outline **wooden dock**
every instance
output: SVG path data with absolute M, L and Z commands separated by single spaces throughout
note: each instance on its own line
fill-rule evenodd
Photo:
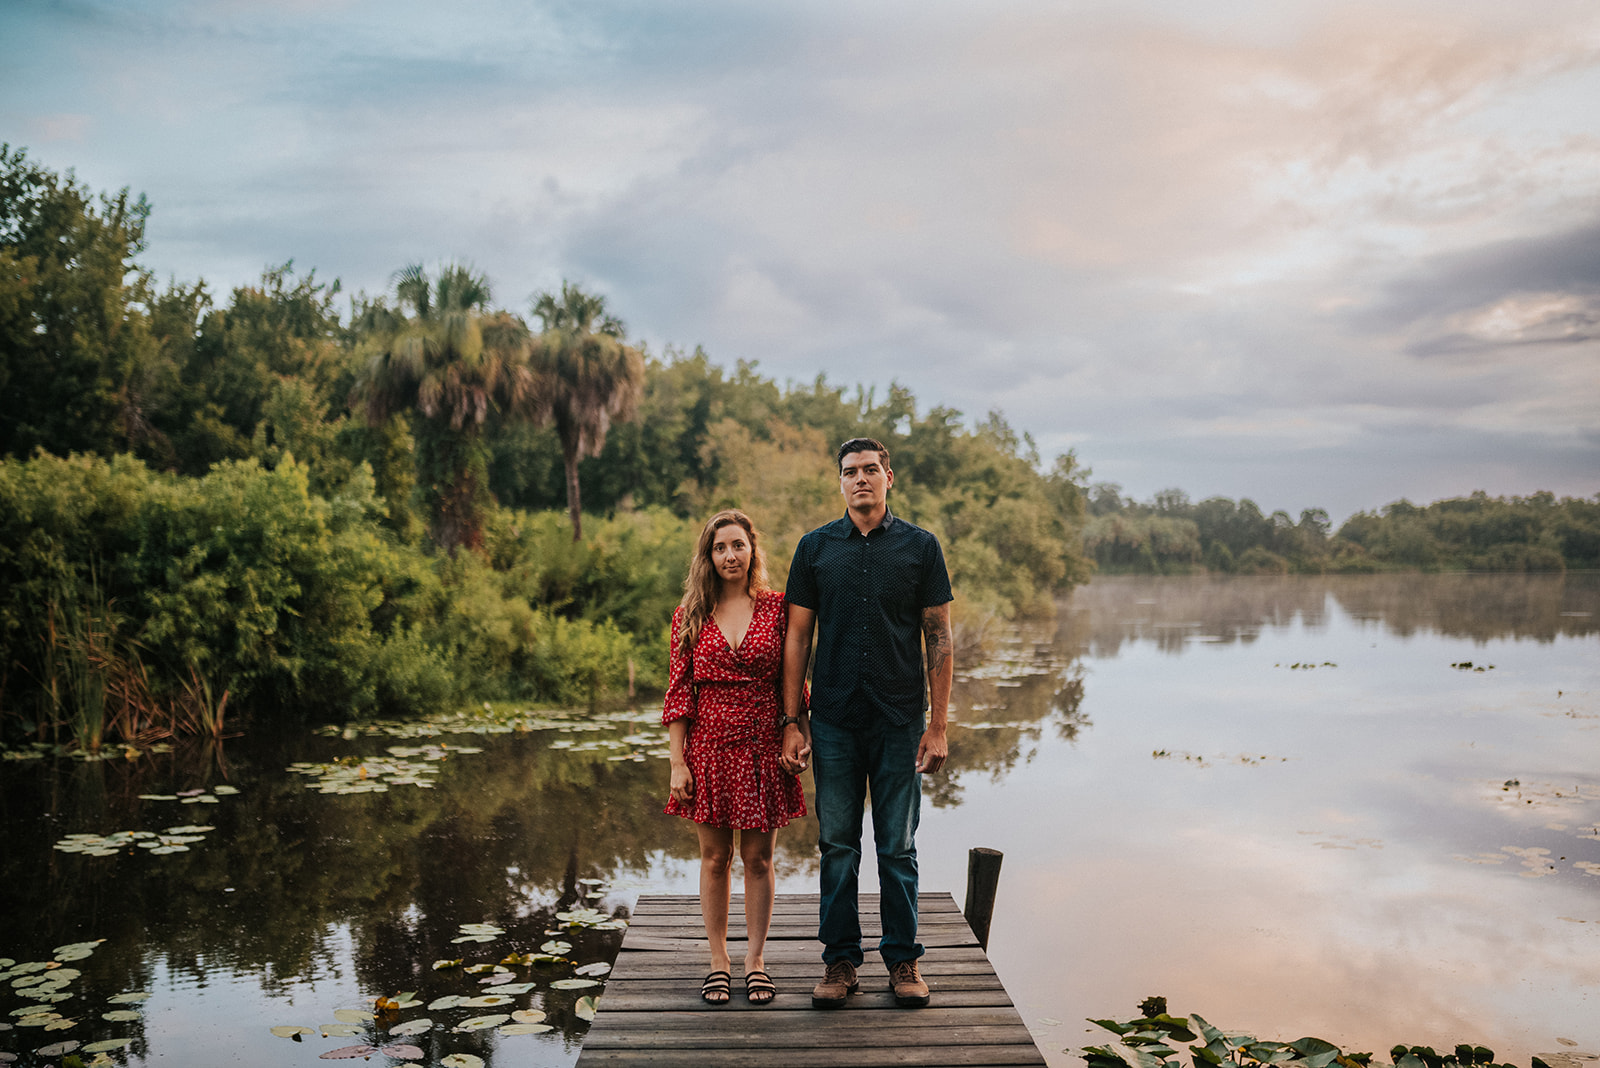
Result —
M 843 1009 L 819 1010 L 811 1007 L 810 994 L 822 971 L 817 931 L 818 895 L 783 895 L 777 899 L 765 960 L 780 993 L 770 1005 L 753 1007 L 744 999 L 741 965 L 744 930 L 741 899 L 735 895 L 730 918 L 730 951 L 734 964 L 733 998 L 727 1005 L 711 1006 L 699 999 L 699 986 L 709 966 L 697 898 L 687 895 L 642 895 L 578 1060 L 578 1068 L 620 1065 L 707 1068 L 758 1065 L 762 1068 L 816 1068 L 820 1066 L 1038 1066 L 1046 1063 L 981 947 L 950 894 L 922 894 L 919 903 L 919 939 L 927 949 L 919 965 L 933 997 L 929 1007 L 898 1009 L 889 990 L 887 972 L 875 951 L 879 930 L 877 895 L 861 895 L 866 960 L 860 972 L 861 988 Z

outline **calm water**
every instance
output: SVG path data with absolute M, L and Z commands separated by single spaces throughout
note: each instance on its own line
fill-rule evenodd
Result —
M 990 954 L 1053 1065 L 1080 1063 L 1067 1050 L 1093 1040 L 1084 1017 L 1127 1016 L 1150 993 L 1226 1027 L 1284 1039 L 1310 1034 L 1381 1053 L 1394 1043 L 1485 1043 L 1504 1059 L 1594 1062 L 1600 1042 L 1600 575 L 1098 580 L 1069 599 L 1052 629 L 990 638 L 991 658 L 957 685 L 952 769 L 930 782 L 920 838 L 925 887 L 962 895 L 968 846 L 987 845 L 1006 852 Z M 467 1052 L 498 1066 L 571 1064 L 583 1032 L 579 966 L 609 960 L 621 933 L 560 920 L 624 916 L 640 891 L 694 892 L 696 865 L 688 825 L 659 814 L 667 772 L 653 710 L 642 708 L 588 730 L 534 716 L 506 734 L 272 736 L 260 728 L 215 750 L 100 763 L 7 762 L 0 770 L 0 956 L 26 966 L 69 944 L 103 939 L 60 985 L 17 972 L 0 985 L 0 1023 L 0 1048 L 35 1063 L 59 1063 L 30 1052 L 61 1041 L 134 1040 L 112 1063 L 295 1065 L 364 1041 L 415 1043 L 431 1065 Z M 437 1026 L 419 1037 L 388 1037 L 361 1023 L 349 1035 L 274 1037 L 272 1026 L 336 1027 L 336 1011 L 413 990 L 416 1002 L 382 1024 L 428 1017 Z M 504 1004 L 427 1008 L 437 997 L 488 995 L 494 975 L 432 968 L 437 959 L 490 964 L 550 944 L 563 963 L 513 966 Z M 815 824 L 804 820 L 780 834 L 781 891 L 813 890 Z M 466 1019 L 543 1011 L 549 1033 L 454 1032 Z M 54 848 L 69 837 L 130 831 L 168 836 L 108 843 L 102 857 Z M 344 758 L 355 787 L 389 781 L 385 792 L 323 793 L 320 765 Z M 16 1013 L 40 987 L 58 992 L 49 1009 L 75 1025 L 46 1031 L 37 1012 Z M 451 941 L 482 922 L 503 931 L 484 943 Z

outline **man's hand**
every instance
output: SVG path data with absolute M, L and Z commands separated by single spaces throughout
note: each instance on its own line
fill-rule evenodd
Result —
M 942 727 L 929 726 L 924 732 L 920 740 L 917 757 L 917 772 L 922 773 L 937 772 L 944 764 L 948 756 L 948 743 L 946 730 Z

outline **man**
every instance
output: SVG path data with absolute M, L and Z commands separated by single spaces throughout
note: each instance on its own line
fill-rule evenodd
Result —
M 820 926 L 825 975 L 813 992 L 814 1007 L 839 1008 L 858 987 L 857 972 L 862 960 L 858 889 L 863 811 L 869 787 L 883 922 L 879 949 L 898 1005 L 926 1006 L 930 994 L 917 965 L 924 948 L 916 942 L 918 875 L 914 837 L 920 813 L 920 773 L 938 771 L 947 757 L 947 713 L 953 670 L 949 604 L 953 597 L 942 551 L 934 535 L 890 513 L 887 499 L 894 480 L 888 449 L 872 438 L 855 438 L 839 446 L 838 459 L 846 516 L 806 534 L 797 545 L 787 584 L 788 626 L 784 657 L 784 766 L 802 771 L 808 754 L 813 758 L 821 856 Z M 818 642 L 809 713 L 802 707 L 802 687 L 814 632 Z

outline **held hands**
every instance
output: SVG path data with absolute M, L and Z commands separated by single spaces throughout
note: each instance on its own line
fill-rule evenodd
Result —
M 947 734 L 944 729 L 929 727 L 922 735 L 918 749 L 916 770 L 920 773 L 929 773 L 938 771 L 944 764 L 948 755 L 948 745 Z
M 671 768 L 670 789 L 670 798 L 679 802 L 689 802 L 693 800 L 695 791 L 695 786 L 692 773 L 686 763 L 674 763 Z
M 805 770 L 811 750 L 810 738 L 798 724 L 789 724 L 784 727 L 781 752 L 779 759 L 780 765 L 791 774 L 798 774 Z

